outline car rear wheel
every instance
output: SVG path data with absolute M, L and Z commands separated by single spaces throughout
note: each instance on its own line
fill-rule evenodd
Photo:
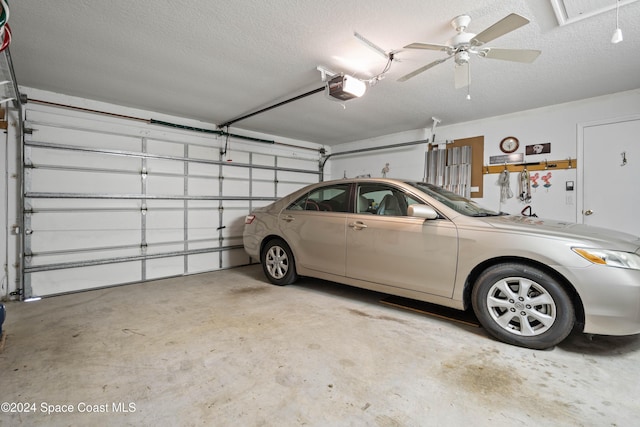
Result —
M 543 349 L 554 346 L 566 338 L 573 328 L 575 321 L 575 311 L 570 297 L 560 283 L 545 271 L 528 265 L 515 263 L 506 263 L 493 266 L 486 270 L 478 277 L 472 292 L 472 304 L 479 321 L 488 332 L 499 340 L 515 345 L 535 349 Z
M 263 270 L 270 282 L 279 286 L 290 284 L 297 280 L 294 258 L 290 248 L 282 239 L 275 239 L 268 242 L 263 249 L 261 258 Z

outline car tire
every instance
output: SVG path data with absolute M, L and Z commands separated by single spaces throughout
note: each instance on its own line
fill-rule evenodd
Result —
M 483 327 L 494 337 L 509 344 L 535 349 L 544 349 L 555 346 L 567 337 L 572 330 L 575 323 L 575 309 L 568 293 L 554 277 L 539 268 L 519 263 L 506 263 L 493 266 L 481 273 L 474 285 L 472 292 L 472 304 L 475 313 Z
M 287 285 L 293 283 L 297 280 L 297 276 L 293 254 L 288 245 L 282 239 L 272 239 L 264 247 L 262 251 L 261 258 L 262 267 L 265 274 L 271 283 L 281 286 Z

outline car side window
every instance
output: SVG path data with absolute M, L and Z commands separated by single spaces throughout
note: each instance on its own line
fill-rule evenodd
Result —
M 412 204 L 424 204 L 400 190 L 386 185 L 378 184 L 366 184 L 358 186 L 356 206 L 356 213 L 390 216 L 407 216 L 407 207 Z
M 287 210 L 327 211 L 332 212 L 348 212 L 348 204 L 349 184 L 338 184 L 330 186 L 318 188 L 304 195 L 288 206 Z

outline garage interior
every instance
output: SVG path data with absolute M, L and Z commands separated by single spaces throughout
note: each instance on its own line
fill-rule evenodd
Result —
M 358 176 L 431 179 L 433 153 L 471 145 L 468 191 L 473 199 L 494 210 L 606 227 L 639 235 L 640 157 L 640 2 L 633 0 L 458 1 L 442 2 L 369 0 L 365 2 L 147 1 L 2 1 L 1 101 L 5 129 L 2 220 L 4 272 L 0 292 L 6 311 L 0 346 L 1 419 L 12 425 L 141 424 L 203 425 L 367 425 L 390 426 L 447 425 L 636 425 L 639 413 L 640 336 L 591 336 L 577 332 L 549 351 L 534 351 L 497 342 L 470 318 L 428 307 L 424 312 L 388 303 L 385 295 L 307 277 L 286 288 L 269 285 L 260 267 L 243 249 L 242 234 L 246 214 L 312 182 Z M 531 21 L 488 41 L 491 49 L 462 59 L 423 44 L 455 44 L 453 18 L 469 15 L 462 30 L 478 34 L 514 12 Z M 525 167 L 532 173 L 529 197 L 504 197 L 497 179 L 509 169 L 511 189 L 518 193 L 517 176 Z M 331 92 L 332 82 L 345 83 L 354 79 L 365 93 Z M 503 49 L 525 49 L 517 60 L 502 60 Z M 500 144 L 509 138 L 519 142 L 511 154 Z

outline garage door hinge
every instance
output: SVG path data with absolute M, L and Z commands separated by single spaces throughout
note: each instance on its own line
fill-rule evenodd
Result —
M 24 127 L 23 132 L 25 134 L 33 134 L 34 129 L 32 128 Z
M 10 296 L 21 296 L 23 295 L 23 291 L 22 289 L 18 289 L 18 290 L 9 293 Z

